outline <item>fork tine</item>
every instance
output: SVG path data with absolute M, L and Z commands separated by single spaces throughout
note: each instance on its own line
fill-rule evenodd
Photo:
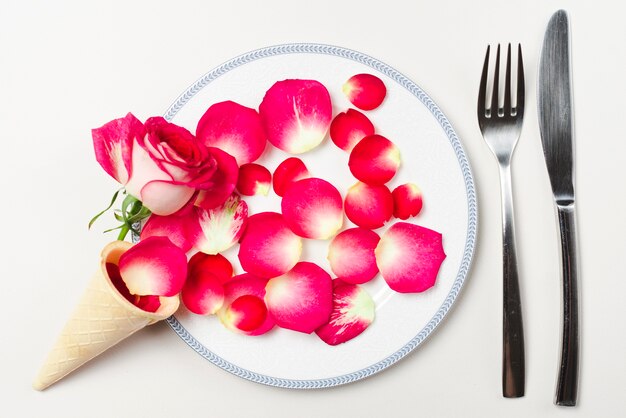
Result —
M 508 116 L 512 114 L 511 103 L 511 43 L 508 44 L 507 55 L 506 67 L 505 74 L 505 83 L 504 98 L 504 102 L 503 106 L 505 115 Z
M 522 51 L 521 44 L 519 44 L 518 49 L 518 63 L 517 86 L 516 115 L 522 117 L 524 112 L 525 94 L 524 71 L 523 66 Z
M 500 43 L 498 46 L 496 56 L 493 85 L 492 98 L 490 110 L 491 117 L 498 117 L 498 104 L 499 82 L 499 72 L 500 50 Z
M 478 102 L 478 116 L 481 121 L 486 115 L 486 108 L 485 110 L 486 102 L 487 76 L 488 76 L 488 67 L 490 51 L 490 46 L 488 45 L 485 58 L 484 63 L 479 89 Z

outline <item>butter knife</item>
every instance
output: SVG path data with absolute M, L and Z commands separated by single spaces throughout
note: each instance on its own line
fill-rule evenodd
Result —
M 578 255 L 576 226 L 574 179 L 574 136 L 569 23 L 567 13 L 563 10 L 558 10 L 550 19 L 544 38 L 540 61 L 538 77 L 538 102 L 539 124 L 544 155 L 558 215 L 558 224 L 560 232 L 562 271 L 562 328 L 561 351 L 555 400 L 556 405 L 575 406 L 577 402 L 579 366 L 579 322 Z

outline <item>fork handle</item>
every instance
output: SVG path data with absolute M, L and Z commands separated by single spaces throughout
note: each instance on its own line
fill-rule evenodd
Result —
M 501 165 L 500 176 L 501 186 L 503 233 L 503 344 L 502 367 L 502 393 L 505 398 L 514 398 L 524 396 L 525 384 L 525 357 L 523 324 L 516 252 L 512 186 L 510 165 Z
M 579 326 L 578 319 L 579 313 L 578 266 L 575 206 L 572 202 L 568 204 L 557 204 L 558 218 L 561 242 L 562 278 L 562 294 L 563 298 L 561 354 L 555 401 L 556 405 L 567 406 L 575 406 L 577 402 L 579 365 Z

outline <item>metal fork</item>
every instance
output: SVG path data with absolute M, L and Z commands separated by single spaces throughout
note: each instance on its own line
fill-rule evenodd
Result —
M 498 107 L 499 93 L 499 74 L 500 46 L 498 44 L 493 81 L 493 88 L 490 107 L 486 108 L 488 68 L 490 48 L 487 48 L 480 85 L 477 110 L 479 126 L 485 141 L 497 159 L 499 167 L 502 206 L 503 238 L 503 345 L 502 368 L 502 389 L 504 398 L 523 397 L 525 385 L 525 360 L 523 326 L 517 264 L 511 174 L 511 159 L 521 131 L 523 122 L 525 89 L 521 45 L 518 49 L 517 90 L 516 107 L 511 104 L 511 44 L 509 44 L 507 55 L 503 107 Z

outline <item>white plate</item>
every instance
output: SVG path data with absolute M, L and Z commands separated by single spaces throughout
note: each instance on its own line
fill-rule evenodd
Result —
M 267 385 L 291 388 L 319 388 L 348 383 L 374 374 L 398 361 L 421 344 L 439 324 L 456 299 L 468 272 L 475 246 L 477 210 L 473 180 L 463 148 L 445 116 L 423 91 L 399 72 L 375 59 L 351 50 L 319 44 L 288 44 L 257 50 L 237 57 L 206 74 L 179 97 L 166 113 L 166 118 L 195 132 L 197 122 L 210 104 L 230 99 L 249 107 L 258 108 L 265 92 L 274 82 L 289 78 L 315 79 L 323 83 L 330 92 L 335 114 L 351 107 L 341 90 L 343 83 L 352 75 L 365 72 L 377 75 L 385 82 L 389 93 L 379 109 L 367 113 L 379 133 L 394 141 L 401 151 L 403 167 L 389 184 L 390 188 L 409 181 L 417 183 L 424 194 L 424 209 L 419 216 L 409 220 L 442 233 L 447 257 L 442 265 L 436 285 L 422 294 L 401 294 L 391 291 L 379 276 L 365 286 L 376 302 L 376 320 L 364 333 L 347 343 L 332 348 L 315 336 L 276 328 L 264 336 L 250 337 L 235 334 L 225 329 L 215 317 L 204 317 L 180 311 L 168 320 L 173 329 L 196 351 L 209 361 L 238 376 Z M 300 156 L 313 174 L 334 183 L 343 194 L 354 181 L 348 169 L 348 155 L 327 139 L 319 148 Z M 312 261 L 330 271 L 326 256 L 327 241 L 306 241 L 302 260 Z M 271 210 L 280 212 L 280 198 L 271 192 L 269 197 L 247 198 L 251 213 Z M 288 155 L 272 147 L 259 162 L 272 170 Z M 224 254 L 233 262 L 237 261 L 235 248 Z M 242 273 L 241 267 L 236 263 L 236 273 Z

